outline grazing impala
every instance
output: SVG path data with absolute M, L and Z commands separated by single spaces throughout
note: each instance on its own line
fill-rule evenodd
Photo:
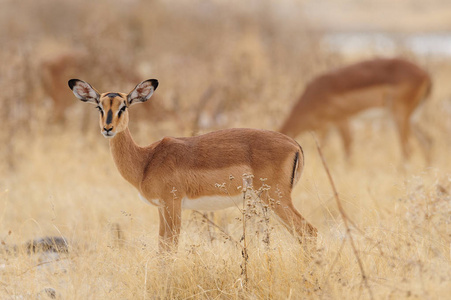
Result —
M 343 140 L 346 155 L 350 156 L 352 139 L 348 122 L 350 117 L 366 109 L 378 107 L 384 107 L 391 112 L 398 129 L 403 154 L 406 159 L 409 155 L 408 138 L 412 129 L 423 147 L 427 146 L 428 141 L 424 134 L 417 128 L 411 127 L 410 120 L 412 114 L 420 103 L 429 95 L 431 88 L 431 79 L 427 72 L 415 65 L 403 59 L 374 59 L 355 64 L 326 73 L 312 80 L 306 87 L 304 92 L 279 131 L 294 138 L 303 131 L 323 129 L 330 124 L 336 125 Z
M 304 161 L 302 149 L 294 140 L 280 133 L 269 131 L 250 129 L 230 129 L 217 131 L 194 137 L 178 138 L 166 137 L 146 147 L 140 147 L 134 141 L 128 128 L 129 117 L 128 110 L 131 105 L 147 101 L 159 84 L 157 80 L 151 79 L 139 83 L 129 94 L 121 93 L 99 93 L 89 83 L 76 79 L 71 79 L 69 85 L 76 97 L 85 102 L 94 104 L 100 112 L 100 123 L 101 133 L 108 138 L 113 159 L 121 175 L 136 188 L 144 201 L 157 206 L 159 210 L 160 225 L 159 234 L 161 251 L 176 248 L 181 224 L 181 209 L 217 210 L 233 206 L 243 202 L 240 188 L 241 180 L 232 178 L 241 178 L 244 173 L 252 174 L 257 178 L 267 178 L 266 184 L 271 186 L 269 196 L 281 203 L 273 208 L 284 225 L 293 233 L 299 236 L 306 234 L 316 236 L 317 230 L 305 220 L 294 207 L 290 197 L 292 189 L 299 179 L 303 168 Z M 216 186 L 228 181 L 227 191 Z

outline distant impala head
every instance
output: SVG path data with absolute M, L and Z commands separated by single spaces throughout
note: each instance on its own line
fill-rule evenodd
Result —
M 77 98 L 84 102 L 94 104 L 100 112 L 100 123 L 101 133 L 107 138 L 113 138 L 117 133 L 126 129 L 128 125 L 129 119 L 127 108 L 134 104 L 147 101 L 152 95 L 158 86 L 158 80 L 154 79 L 148 79 L 138 84 L 129 94 L 121 93 L 103 93 L 101 94 L 88 83 L 78 79 L 72 79 L 67 83 Z

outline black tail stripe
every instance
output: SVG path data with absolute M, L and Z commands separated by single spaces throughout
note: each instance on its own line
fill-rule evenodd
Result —
M 303 149 L 297 141 L 295 141 L 299 148 L 301 152 L 302 156 L 303 165 L 304 167 L 304 153 Z
M 293 187 L 294 181 L 295 176 L 296 168 L 299 158 L 299 152 L 296 152 L 294 160 L 294 162 L 291 178 L 291 187 Z

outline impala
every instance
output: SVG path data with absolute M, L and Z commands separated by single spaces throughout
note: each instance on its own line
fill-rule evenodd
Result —
M 385 108 L 390 111 L 396 124 L 404 157 L 408 158 L 410 153 L 408 142 L 411 130 L 412 130 L 425 150 L 429 142 L 426 136 L 417 128 L 411 126 L 411 116 L 420 103 L 430 94 L 431 86 L 431 79 L 427 72 L 415 65 L 403 59 L 375 59 L 361 62 L 326 73 L 312 80 L 306 87 L 303 94 L 292 109 L 290 114 L 281 127 L 280 132 L 294 138 L 302 132 L 309 130 L 322 130 L 331 124 L 336 126 L 342 138 L 346 156 L 350 157 L 352 139 L 349 124 L 350 117 L 364 110 L 379 107 Z
M 241 180 L 229 178 L 241 178 L 244 173 L 252 174 L 257 178 L 266 178 L 265 183 L 271 187 L 264 201 L 269 201 L 269 197 L 279 200 L 273 209 L 284 225 L 296 236 L 316 236 L 317 230 L 305 220 L 292 204 L 291 191 L 300 178 L 304 163 L 303 151 L 297 142 L 283 134 L 270 131 L 251 129 L 229 129 L 217 131 L 194 137 L 184 137 L 178 138 L 166 137 L 146 147 L 140 147 L 134 141 L 128 128 L 129 118 L 128 108 L 133 105 L 147 101 L 158 86 L 158 81 L 154 79 L 145 80 L 137 85 L 129 94 L 113 92 L 99 94 L 89 83 L 73 78 L 68 83 L 76 97 L 82 101 L 96 106 L 100 113 L 100 124 L 101 132 L 109 141 L 110 149 L 117 168 L 122 176 L 138 190 L 141 199 L 159 208 L 159 250 L 169 250 L 177 247 L 181 224 L 181 209 L 216 210 L 242 204 Z M 227 192 L 217 186 L 225 182 L 228 184 Z

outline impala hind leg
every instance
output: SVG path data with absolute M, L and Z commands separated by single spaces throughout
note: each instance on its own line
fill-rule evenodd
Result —
M 411 151 L 409 143 L 409 138 L 412 132 L 414 133 L 420 144 L 420 146 L 425 149 L 421 149 L 426 153 L 428 145 L 428 140 L 427 135 L 423 135 L 419 130 L 419 129 L 412 126 L 412 117 L 414 113 L 418 108 L 427 93 L 428 86 L 421 86 L 419 90 L 402 95 L 394 104 L 392 108 L 392 113 L 395 120 L 397 126 L 401 144 L 403 154 L 405 159 L 409 159 L 410 157 Z M 408 99 L 411 101 L 400 101 L 400 99 Z M 426 155 L 427 160 L 429 155 Z
M 170 204 L 159 208 L 159 246 L 160 252 L 169 252 L 174 251 L 177 249 L 181 226 L 181 205 Z
M 344 149 L 346 158 L 348 160 L 350 159 L 352 152 L 351 145 L 352 147 L 352 137 L 350 127 L 348 120 L 344 120 L 336 123 L 337 127 L 337 128 L 342 139 Z
M 289 231 L 291 233 L 296 236 L 301 243 L 306 237 L 310 237 L 317 238 L 317 229 L 313 226 L 306 220 L 302 216 L 296 209 L 293 205 L 290 198 L 288 203 L 282 203 L 274 205 L 273 210 L 279 218 L 281 222 Z
M 410 147 L 409 143 L 410 129 L 410 113 L 405 110 L 406 109 L 401 108 L 399 109 L 398 109 L 393 112 L 398 131 L 400 142 L 402 152 L 404 159 L 408 160 L 410 157 Z
M 411 128 L 414 135 L 418 141 L 420 145 L 420 147 L 427 162 L 429 164 L 431 163 L 432 159 L 431 151 L 433 142 L 432 138 L 417 125 L 419 124 L 413 123 Z
M 420 149 L 423 153 L 423 155 L 428 164 L 431 162 L 431 152 L 433 141 L 430 135 L 425 132 L 419 125 L 419 118 L 420 110 L 419 112 L 420 107 L 424 104 L 424 101 L 420 101 L 426 97 L 427 91 L 426 92 L 427 87 L 424 87 L 417 95 L 418 103 L 417 107 L 413 108 L 412 115 L 410 119 L 410 124 L 411 130 L 414 136 L 418 142 Z

